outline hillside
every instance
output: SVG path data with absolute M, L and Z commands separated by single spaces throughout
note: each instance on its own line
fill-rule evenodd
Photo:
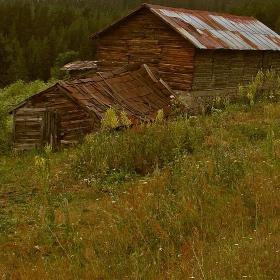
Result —
M 213 109 L 211 115 L 205 115 L 169 122 L 158 119 L 157 123 L 135 129 L 112 133 L 105 132 L 87 137 L 85 141 L 75 147 L 55 152 L 48 148 L 43 152 L 36 151 L 1 155 L 0 176 L 0 273 L 1 279 L 244 279 L 278 279 L 280 272 L 279 264 L 280 260 L 279 218 L 280 210 L 280 103 L 265 101 L 224 104 L 224 109 Z

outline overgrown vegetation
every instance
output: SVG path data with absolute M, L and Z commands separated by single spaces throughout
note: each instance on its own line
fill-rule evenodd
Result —
M 248 93 L 253 87 L 264 88 L 259 82 L 268 80 L 260 73 L 248 88 L 239 88 L 239 93 L 242 97 L 239 104 L 227 104 L 224 109 L 213 109 L 211 115 L 204 115 L 170 122 L 164 121 L 159 111 L 157 122 L 119 131 L 109 131 L 108 126 L 114 118 L 109 114 L 103 130 L 97 134 L 87 136 L 83 144 L 53 153 L 48 146 L 45 151 L 37 151 L 0 155 L 0 275 L 2 279 L 240 279 L 244 278 L 259 279 L 277 279 L 280 274 L 279 262 L 280 258 L 279 220 L 280 210 L 280 106 L 266 88 L 255 95 L 252 103 Z M 12 90 L 5 98 L 12 100 Z M 277 96 L 280 92 L 273 89 L 273 95 Z
M 135 174 L 145 175 L 158 168 L 162 168 L 182 154 L 182 152 L 188 153 L 192 151 L 188 122 L 182 121 L 171 123 L 163 122 L 165 123 L 144 124 L 134 129 L 130 129 L 114 133 L 110 132 L 104 132 L 87 136 L 83 145 L 76 150 L 75 159 L 73 162 L 73 169 L 78 170 L 79 175 L 91 181 L 109 180 L 111 182 L 122 180 Z
M 280 78 L 276 74 L 275 70 L 269 70 L 265 71 L 259 70 L 255 78 L 253 78 L 251 83 L 245 87 L 240 85 L 238 88 L 238 96 L 241 102 L 248 98 L 250 105 L 256 104 L 254 103 L 258 102 L 265 101 L 275 102 L 279 101 L 280 95 Z

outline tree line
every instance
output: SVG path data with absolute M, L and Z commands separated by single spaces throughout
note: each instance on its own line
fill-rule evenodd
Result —
M 30 81 L 38 79 L 46 81 L 53 76 L 57 78 L 60 66 L 74 60 L 91 60 L 96 58 L 96 42 L 88 40 L 88 36 L 97 31 L 126 13 L 147 1 L 133 0 L 27 0 L 17 1 L 9 0 L 1 0 L 0 5 L 0 88 L 5 86 L 17 80 Z M 276 31 L 280 32 L 280 0 L 235 0 L 233 4 L 226 0 L 152 0 L 148 3 L 166 6 L 234 13 L 234 14 L 254 16 Z

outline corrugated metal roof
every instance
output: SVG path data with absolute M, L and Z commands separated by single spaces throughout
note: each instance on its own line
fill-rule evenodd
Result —
M 96 69 L 97 67 L 97 61 L 75 61 L 67 64 L 60 68 L 60 70 L 72 71 L 73 70 L 85 70 Z
M 269 50 L 280 51 L 280 36 L 255 18 L 251 17 L 238 16 L 207 11 L 188 10 L 179 8 L 173 8 L 147 4 L 143 4 L 143 5 L 126 16 L 100 31 L 90 36 L 92 39 L 103 35 L 105 32 L 134 14 L 141 9 L 147 8 L 169 25 L 180 34 L 189 41 L 196 47 L 200 49 L 221 49 L 244 50 Z

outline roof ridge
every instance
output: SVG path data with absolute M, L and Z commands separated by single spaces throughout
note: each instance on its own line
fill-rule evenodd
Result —
M 280 51 L 280 36 L 275 32 L 255 18 L 246 16 L 239 16 L 230 14 L 208 11 L 192 10 L 188 10 L 184 8 L 176 8 L 144 3 L 139 7 L 123 17 L 99 31 L 93 34 L 88 38 L 92 39 L 97 38 L 113 28 L 138 12 L 143 9 L 147 9 L 178 33 L 195 47 L 199 49 L 209 49 L 216 50 L 220 49 L 243 50 L 267 50 Z

